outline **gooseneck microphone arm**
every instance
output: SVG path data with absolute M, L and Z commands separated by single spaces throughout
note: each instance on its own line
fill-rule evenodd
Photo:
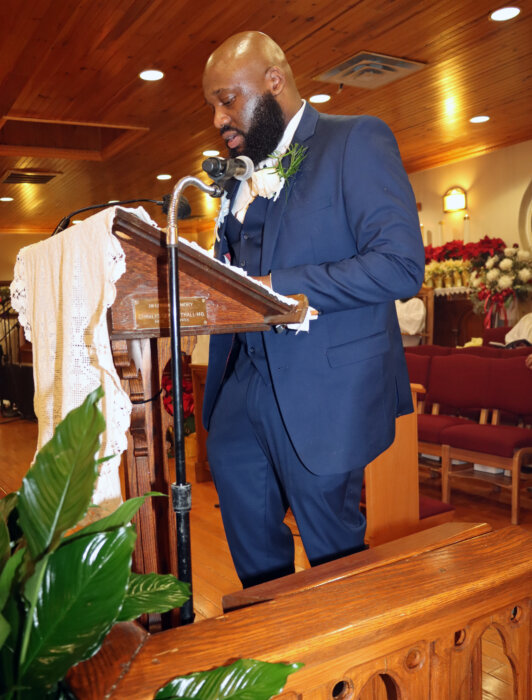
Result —
M 179 284 L 178 269 L 178 206 L 185 188 L 192 185 L 214 197 L 221 197 L 224 189 L 216 184 L 207 185 L 196 177 L 187 176 L 180 179 L 174 187 L 168 209 L 167 243 L 168 255 L 168 280 L 170 311 L 171 373 L 172 380 L 174 444 L 176 472 L 176 482 L 171 485 L 173 509 L 175 513 L 177 530 L 177 541 L 178 579 L 192 585 L 190 533 L 191 486 L 186 479 L 182 395 L 182 380 L 180 334 Z M 180 610 L 180 624 L 190 624 L 194 618 L 192 594 Z
M 178 181 L 173 190 L 168 207 L 167 245 L 177 246 L 178 239 L 177 224 L 177 219 L 180 218 L 178 209 L 179 203 L 182 199 L 184 189 L 189 186 L 193 185 L 202 191 L 208 194 L 212 197 L 221 197 L 224 191 L 222 187 L 213 183 L 209 185 L 205 183 L 198 178 L 193 176 L 185 176 Z

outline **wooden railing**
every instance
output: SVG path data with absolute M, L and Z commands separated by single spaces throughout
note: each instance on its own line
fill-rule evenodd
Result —
M 514 698 L 525 700 L 532 698 L 531 652 L 532 535 L 517 526 L 489 533 L 486 528 L 451 523 L 423 532 L 373 550 L 373 563 L 365 552 L 343 560 L 285 578 L 283 590 L 271 590 L 259 603 L 196 624 L 148 636 L 130 623 L 116 626 L 96 658 L 77 667 L 69 678 L 79 700 L 151 700 L 157 690 L 173 677 L 220 666 L 241 658 L 304 663 L 304 667 L 289 677 L 282 698 L 312 700 L 335 698 L 359 700 L 405 699 L 412 700 L 475 700 L 481 697 L 481 634 L 492 625 L 498 631 L 513 672 Z M 315 580 L 299 586 L 302 574 Z M 357 556 L 363 564 L 357 569 Z

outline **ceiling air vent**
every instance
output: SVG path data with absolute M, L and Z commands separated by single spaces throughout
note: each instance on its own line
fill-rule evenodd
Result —
M 1 184 L 46 184 L 56 177 L 58 175 L 62 173 L 58 171 L 44 171 L 32 169 L 10 169 L 5 172 L 1 180 Z
M 317 76 L 315 80 L 369 89 L 375 89 L 418 71 L 426 65 L 422 63 L 369 52 L 360 52 L 345 62 Z

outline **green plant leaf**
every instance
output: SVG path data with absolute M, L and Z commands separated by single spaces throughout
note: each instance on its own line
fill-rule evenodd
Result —
M 2 611 L 9 597 L 11 590 L 14 577 L 25 553 L 25 549 L 21 548 L 13 553 L 13 554 L 7 561 L 0 573 L 0 612 Z
M 13 519 L 10 520 L 10 516 L 17 503 L 18 495 L 15 491 L 0 499 L 0 572 L 11 554 L 11 540 L 14 539 L 13 535 L 10 531 L 10 521 L 12 526 L 14 525 Z
M 103 394 L 101 387 L 88 395 L 81 406 L 71 411 L 58 425 L 52 438 L 38 453 L 33 466 L 24 478 L 18 501 L 19 522 L 26 538 L 31 555 L 35 559 L 49 548 L 53 548 L 59 537 L 67 530 L 75 525 L 85 514 L 90 502 L 97 473 L 95 455 L 99 447 L 99 436 L 105 428 L 105 421 L 96 404 Z
M 10 514 L 16 505 L 17 504 L 18 492 L 11 492 L 5 496 L 0 499 L 0 518 L 7 520 Z
M 14 595 L 7 600 L 1 615 L 7 624 L 9 628 L 8 636 L 0 647 L 0 698 L 4 699 L 6 691 L 13 688 L 18 659 L 18 651 L 19 629 L 24 612 L 20 600 L 16 600 Z
M 190 585 L 180 581 L 171 574 L 163 575 L 153 573 L 147 574 L 138 574 L 132 573 L 130 577 L 123 606 L 117 621 L 126 621 L 135 619 L 145 612 L 160 613 L 182 606 L 190 597 Z
M 128 524 L 149 496 L 167 496 L 159 492 L 149 492 L 141 496 L 129 499 L 120 505 L 113 513 L 90 524 L 76 532 L 64 538 L 63 543 L 79 537 L 98 532 L 108 531 Z
M 174 698 L 181 698 L 205 700 L 267 700 L 280 692 L 284 686 L 289 675 L 301 668 L 302 664 L 267 663 L 250 659 L 240 659 L 229 666 L 217 668 L 210 671 L 196 673 L 183 677 L 174 679 L 157 693 L 154 700 L 170 700 Z
M 5 617 L 0 613 L 0 650 L 8 637 L 11 631 L 11 627 Z
M 61 679 L 72 665 L 93 655 L 98 649 L 120 611 L 129 579 L 131 559 L 136 536 L 132 525 L 109 532 L 98 533 L 74 540 L 58 549 L 50 555 L 33 615 L 29 641 L 19 680 L 20 684 L 32 687 L 47 687 Z
M 11 552 L 10 537 L 8 528 L 7 523 L 4 518 L 0 516 L 0 572 L 8 560 Z

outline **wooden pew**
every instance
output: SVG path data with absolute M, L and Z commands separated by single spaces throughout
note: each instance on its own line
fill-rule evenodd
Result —
M 315 700 L 335 697 L 369 700 L 399 697 L 411 700 L 471 700 L 481 697 L 480 638 L 491 624 L 497 629 L 512 665 L 516 700 L 529 700 L 532 692 L 531 677 L 532 535 L 517 526 L 460 539 L 441 548 L 414 551 L 372 568 L 319 585 L 192 625 L 151 635 L 133 631 L 132 622 L 117 626 L 96 658 L 75 668 L 68 678 L 79 700 L 148 700 L 173 677 L 228 664 L 238 658 L 254 658 L 266 661 L 302 662 L 306 665 L 290 677 L 281 696 L 291 700 Z M 384 684 L 392 694 L 382 694 Z

